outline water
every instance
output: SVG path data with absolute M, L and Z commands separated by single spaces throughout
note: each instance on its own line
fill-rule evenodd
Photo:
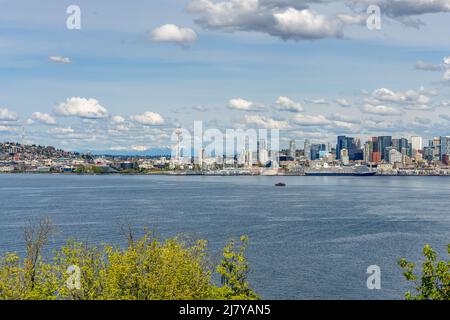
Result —
M 422 246 L 428 242 L 443 255 L 450 240 L 450 179 L 443 177 L 185 177 L 147 176 L 74 176 L 52 175 L 0 175 L 0 253 L 11 251 L 23 252 L 22 234 L 24 223 L 28 220 L 36 221 L 40 216 L 51 216 L 59 231 L 51 245 L 59 247 L 66 238 L 75 238 L 93 243 L 110 242 L 123 245 L 123 238 L 119 225 L 127 221 L 141 231 L 145 225 L 165 238 L 184 232 L 193 237 L 209 240 L 212 257 L 218 259 L 221 249 L 229 238 L 247 234 L 250 238 L 248 256 L 252 271 L 250 277 L 251 286 L 265 299 L 402 299 L 404 292 L 411 288 L 403 278 L 395 261 L 404 256 L 416 262 L 420 259 Z M 366 286 L 368 265 L 378 265 L 381 269 L 382 290 L 368 290 Z M 280 181 L 287 182 L 287 188 L 275 188 L 274 184 Z

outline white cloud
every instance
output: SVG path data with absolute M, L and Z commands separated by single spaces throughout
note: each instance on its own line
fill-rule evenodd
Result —
M 295 112 L 303 112 L 304 110 L 303 106 L 299 103 L 294 101 L 287 97 L 281 96 L 279 97 L 278 97 L 276 102 L 278 109 L 282 111 Z
M 419 70 L 428 71 L 439 71 L 443 70 L 444 66 L 441 64 L 433 64 L 424 62 L 420 60 L 416 62 L 415 69 Z
M 274 13 L 273 16 L 276 22 L 275 25 L 275 29 L 279 32 L 279 36 L 285 39 L 293 39 L 297 40 L 304 39 L 316 39 L 334 37 L 342 37 L 343 21 L 338 19 L 324 16 L 308 9 L 300 10 L 293 8 L 289 8 L 285 10 L 286 11 Z
M 325 99 L 321 98 L 317 99 L 308 99 L 304 100 L 308 103 L 317 104 L 326 104 L 328 103 Z
M 362 107 L 362 111 L 366 113 L 378 115 L 383 116 L 387 116 L 398 115 L 402 114 L 402 111 L 395 108 L 382 105 L 376 105 L 366 104 Z
M 51 134 L 62 135 L 66 135 L 73 134 L 75 132 L 72 128 L 68 127 L 67 128 L 59 127 L 58 128 L 54 128 L 49 130 L 48 132 Z
M 307 4 L 309 1 L 281 0 L 225 0 L 221 1 L 203 0 L 192 0 L 189 4 L 188 8 L 189 12 L 196 14 L 200 16 L 195 22 L 208 29 L 218 29 L 226 31 L 252 31 L 261 32 L 284 39 L 301 40 L 311 40 L 316 39 L 341 37 L 346 24 L 360 23 L 361 19 L 353 16 L 344 14 L 337 16 L 326 16 L 311 10 Z
M 445 70 L 447 71 L 445 72 L 442 79 L 444 80 L 442 81 L 450 81 L 450 69 L 449 70 Z
M 150 35 L 150 40 L 157 42 L 167 42 L 185 46 L 191 44 L 197 40 L 197 35 L 193 29 L 180 27 L 176 25 L 172 24 L 166 24 L 153 30 Z
M 450 66 L 450 56 L 448 57 L 444 57 L 443 61 L 445 65 Z
M 140 152 L 144 152 L 150 149 L 150 147 L 141 145 L 136 145 L 131 147 L 131 149 L 134 151 Z
M 57 120 L 52 116 L 50 114 L 38 112 L 36 112 L 32 114 L 32 119 L 47 125 L 55 125 L 57 124 Z
M 335 99 L 335 102 L 342 107 L 350 107 L 351 105 L 351 103 L 346 99 Z
M 124 117 L 119 115 L 114 115 L 116 116 L 112 116 L 111 119 L 112 122 L 115 123 L 120 124 L 118 123 L 123 123 L 125 122 L 125 118 Z
M 228 108 L 236 110 L 249 111 L 254 111 L 260 109 L 260 107 L 256 106 L 254 102 L 240 98 L 234 98 L 229 101 Z
M 13 127 L 0 125 L 0 132 L 9 132 L 16 131 L 16 128 Z
M 125 132 L 130 130 L 128 126 L 121 124 L 118 125 L 114 128 L 118 131 Z
M 366 102 L 373 105 L 381 105 L 386 102 L 392 103 L 402 107 L 406 109 L 417 110 L 431 110 L 430 105 L 432 101 L 430 97 L 426 94 L 433 95 L 437 93 L 433 91 L 427 91 L 422 86 L 419 91 L 413 90 L 408 90 L 404 92 L 396 92 L 387 88 L 383 88 L 377 89 L 373 91 L 371 99 L 366 99 Z
M 71 59 L 69 57 L 55 56 L 50 56 L 49 59 L 51 62 L 63 64 L 69 64 L 71 63 Z
M 258 115 L 245 115 L 245 120 L 247 124 L 251 124 L 268 129 L 277 129 L 281 130 L 284 129 L 288 129 L 289 127 L 288 122 L 284 121 L 275 120 L 271 118 Z
M 154 112 L 145 112 L 145 113 L 138 115 L 132 116 L 131 119 L 140 124 L 145 125 L 163 125 L 165 122 L 164 118 L 159 114 Z
M 298 114 L 292 118 L 294 122 L 300 125 L 307 126 L 322 126 L 331 124 L 331 121 L 327 119 L 324 115 L 315 115 L 317 116 L 310 115 L 306 115 Z
M 0 121 L 17 121 L 19 118 L 18 114 L 16 112 L 12 112 L 5 108 L 0 108 Z
M 192 107 L 193 110 L 201 112 L 207 112 L 209 109 L 206 107 L 199 105 Z
M 89 119 L 93 119 L 104 118 L 108 116 L 108 110 L 101 105 L 100 105 L 98 100 L 94 99 L 89 99 L 78 97 L 68 98 L 65 102 L 60 103 L 54 110 L 57 115 L 68 116 L 74 116 Z

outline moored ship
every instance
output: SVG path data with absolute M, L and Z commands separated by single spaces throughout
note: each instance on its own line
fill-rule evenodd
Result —
M 309 168 L 304 171 L 305 176 L 374 176 L 376 173 L 376 171 L 372 171 L 366 166 L 339 166 L 335 167 L 329 167 Z

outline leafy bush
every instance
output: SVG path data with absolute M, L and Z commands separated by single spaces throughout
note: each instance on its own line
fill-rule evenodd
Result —
M 40 253 L 51 227 L 45 223 L 40 225 L 37 232 L 28 232 L 27 247 L 27 256 L 23 259 L 13 253 L 9 253 L 0 258 L 0 299 L 34 299 L 51 300 L 58 299 L 81 300 L 149 300 L 258 299 L 260 298 L 250 289 L 246 279 L 249 269 L 244 253 L 248 239 L 243 236 L 237 249 L 234 239 L 228 243 L 223 252 L 223 258 L 216 270 L 207 259 L 206 241 L 202 240 L 192 243 L 179 237 L 161 241 L 148 232 L 136 241 L 130 233 L 128 246 L 123 249 L 112 245 L 92 246 L 76 241 L 68 241 L 64 247 L 56 251 L 50 262 L 44 260 Z M 79 286 L 74 285 L 74 273 L 68 272 L 74 265 L 79 271 Z M 219 286 L 214 284 L 212 279 L 215 271 L 221 276 L 223 283 Z
M 407 280 L 415 283 L 417 294 L 407 292 L 405 296 L 407 300 L 450 300 L 450 261 L 437 261 L 437 253 L 427 244 L 423 249 L 423 253 L 425 260 L 422 266 L 422 273 L 420 276 L 414 273 L 415 264 L 406 260 L 405 258 L 399 259 L 399 266 L 404 270 L 403 274 Z M 448 246 L 448 253 L 450 256 L 450 243 Z

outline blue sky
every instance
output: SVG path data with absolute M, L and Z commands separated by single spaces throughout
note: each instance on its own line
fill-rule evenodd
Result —
M 194 120 L 203 120 L 206 126 L 224 128 L 280 128 L 284 140 L 333 142 L 337 133 L 365 137 L 382 134 L 398 136 L 423 135 L 426 139 L 436 135 L 450 135 L 450 82 L 446 76 L 450 71 L 450 64 L 444 62 L 450 55 L 450 1 L 399 0 L 395 1 L 373 0 L 382 9 L 381 30 L 370 30 L 364 25 L 367 18 L 363 0 L 356 8 L 341 1 L 243 0 L 239 2 L 230 0 L 140 1 L 113 3 L 109 1 L 9 1 L 0 1 L 0 136 L 0 140 L 19 140 L 24 126 L 27 142 L 53 145 L 73 150 L 139 150 L 170 145 L 170 135 L 177 126 L 191 127 Z M 66 8 L 73 3 L 81 8 L 81 30 L 67 30 L 66 25 Z M 352 18 L 352 23 L 343 22 L 342 13 Z M 159 28 L 168 24 L 174 25 L 177 29 Z M 232 99 L 240 99 L 240 105 L 232 105 Z M 60 63 L 64 57 L 71 63 Z

